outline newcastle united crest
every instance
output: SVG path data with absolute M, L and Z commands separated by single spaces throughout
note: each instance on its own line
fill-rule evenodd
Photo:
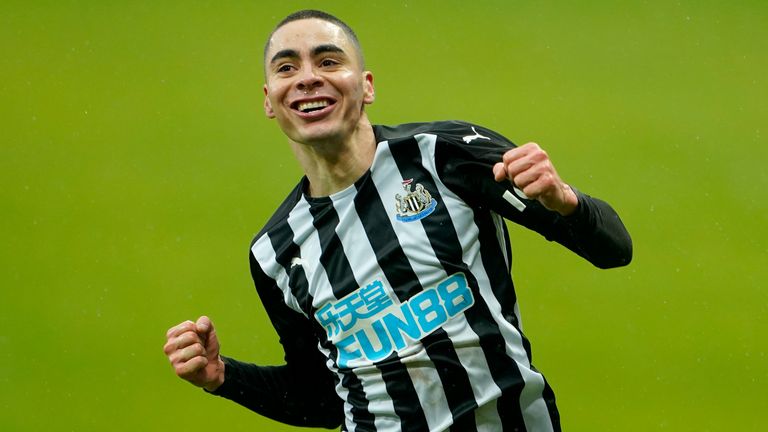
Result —
M 410 222 L 419 220 L 431 214 L 434 210 L 437 204 L 436 200 L 430 194 L 422 185 L 417 183 L 412 191 L 413 179 L 403 180 L 402 185 L 405 191 L 405 195 L 396 194 L 395 198 L 396 216 L 397 220 L 404 222 Z

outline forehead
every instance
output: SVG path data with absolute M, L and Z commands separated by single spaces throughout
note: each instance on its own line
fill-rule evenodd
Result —
M 350 40 L 342 28 L 335 24 L 324 20 L 316 19 L 304 19 L 287 23 L 275 31 L 270 39 L 266 55 L 266 62 L 276 53 L 282 50 L 294 50 L 300 53 L 307 51 L 313 47 L 325 44 L 334 44 L 350 54 L 354 49 Z

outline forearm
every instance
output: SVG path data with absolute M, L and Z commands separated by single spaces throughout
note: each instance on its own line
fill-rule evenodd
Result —
M 233 401 L 261 415 L 280 422 L 296 426 L 335 428 L 340 425 L 343 414 L 342 402 L 332 390 L 332 383 L 319 379 L 316 374 L 311 376 L 287 365 L 279 366 L 259 366 L 224 357 L 225 366 L 225 381 L 217 390 L 211 393 Z
M 558 227 L 549 238 L 562 244 L 586 259 L 599 268 L 610 268 L 628 265 L 632 258 L 632 239 L 617 214 L 611 206 L 605 202 L 577 191 L 579 204 L 576 210 L 572 215 L 559 218 Z

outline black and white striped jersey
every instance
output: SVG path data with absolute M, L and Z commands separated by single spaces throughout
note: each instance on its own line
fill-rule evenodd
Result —
M 396 127 L 374 126 L 377 148 L 372 166 L 354 185 L 325 198 L 308 197 L 306 179 L 299 183 L 251 244 L 251 269 L 258 293 L 285 349 L 286 366 L 261 367 L 227 359 L 226 381 L 217 392 L 271 418 L 291 424 L 332 427 L 350 431 L 545 431 L 561 429 L 554 395 L 543 375 L 531 365 L 531 350 L 522 328 L 510 271 L 512 254 L 504 217 L 540 233 L 548 239 L 559 242 L 602 268 L 623 265 L 631 258 L 631 241 L 617 215 L 606 203 L 578 192 L 580 204 L 575 215 L 563 217 L 542 207 L 507 182 L 494 182 L 491 168 L 513 144 L 492 130 L 461 122 L 438 122 L 401 125 Z

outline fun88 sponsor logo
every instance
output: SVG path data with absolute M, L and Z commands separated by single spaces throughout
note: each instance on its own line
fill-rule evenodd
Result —
M 474 298 L 463 273 L 456 273 L 439 282 L 436 286 L 422 291 L 404 302 L 399 304 L 381 280 L 377 280 L 337 301 L 327 303 L 315 313 L 316 320 L 325 328 L 329 340 L 333 342 L 338 350 L 337 365 L 342 368 L 361 366 L 385 359 L 393 352 L 402 350 L 440 327 L 453 317 L 465 311 L 474 304 Z

